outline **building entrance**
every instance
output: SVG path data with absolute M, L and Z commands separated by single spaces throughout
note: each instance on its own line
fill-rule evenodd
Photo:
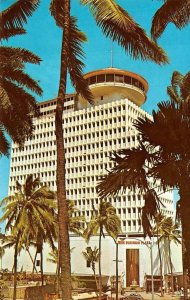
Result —
M 126 286 L 128 287 L 132 285 L 139 285 L 139 249 L 126 249 Z

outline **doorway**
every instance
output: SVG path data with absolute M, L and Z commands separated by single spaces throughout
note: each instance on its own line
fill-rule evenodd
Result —
M 126 286 L 128 287 L 134 284 L 135 281 L 137 286 L 138 284 L 139 286 L 139 249 L 126 249 Z

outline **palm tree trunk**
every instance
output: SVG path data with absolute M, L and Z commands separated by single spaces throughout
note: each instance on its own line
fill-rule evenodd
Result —
M 17 262 L 18 250 L 18 246 L 20 235 L 18 232 L 17 240 L 15 246 L 14 261 L 14 277 L 13 282 L 14 280 L 13 285 L 13 300 L 16 300 L 16 295 L 17 279 Z
M 184 256 L 185 252 L 184 240 L 182 236 L 182 256 L 183 272 L 183 282 L 184 294 L 184 298 L 185 300 L 188 299 L 187 283 L 187 279 L 188 275 L 187 269 L 184 262 L 185 262 Z
M 182 233 L 182 250 L 183 270 L 183 279 L 184 295 L 184 299 L 188 299 L 187 286 L 187 282 L 188 270 L 190 276 L 190 240 L 189 236 L 190 220 L 189 216 L 190 214 L 189 198 L 190 192 L 189 187 L 190 185 L 189 180 L 184 179 L 183 182 L 183 186 L 181 186 L 179 190 L 181 206 L 180 211 L 181 215 Z
M 118 244 L 116 241 L 116 300 L 118 300 Z
M 37 272 L 36 266 L 35 265 L 35 261 L 32 257 L 31 253 L 30 252 L 28 248 L 27 251 L 32 262 L 33 267 L 36 272 Z
M 95 263 L 93 264 L 92 262 L 92 268 L 93 272 L 96 285 L 97 290 L 98 292 L 98 285 L 96 273 L 95 268 Z
M 70 18 L 70 0 L 64 0 L 64 27 L 62 40 L 61 59 L 60 81 L 57 101 L 55 121 L 55 127 L 57 150 L 57 173 L 56 177 L 57 183 L 57 190 L 58 212 L 59 239 L 60 251 L 61 283 L 62 300 L 72 300 L 71 272 L 70 257 L 69 234 L 68 227 L 68 222 L 69 218 L 68 213 L 68 209 L 66 199 L 65 172 L 65 155 L 62 119 L 64 101 L 65 97 L 66 88 L 67 68 L 68 46 Z
M 58 256 L 57 263 L 56 274 L 55 281 L 56 291 L 59 295 L 60 280 L 60 255 L 59 251 L 60 247 L 59 246 L 59 242 L 58 245 Z
M 37 270 L 35 265 L 36 263 L 37 252 L 38 253 L 36 248 L 36 251 L 33 263 L 33 268 L 32 272 L 33 274 L 35 269 L 37 274 Z
M 43 286 L 44 285 L 43 274 L 43 248 L 40 253 L 40 259 L 41 257 L 40 262 L 41 279 L 41 285 Z
M 102 232 L 102 228 L 100 225 L 100 229 L 99 242 L 99 300 L 101 300 L 102 290 L 102 283 L 101 268 L 101 244 Z
M 171 286 L 172 296 L 174 293 L 174 286 L 173 273 L 173 269 L 171 257 L 171 252 L 170 241 L 168 238 L 169 248 L 169 257 L 170 265 L 171 279 Z
M 160 241 L 158 237 L 158 225 L 157 228 L 157 240 L 158 250 L 160 265 L 160 283 L 161 293 L 161 297 L 165 296 L 164 295 L 163 284 L 163 279 L 162 264 L 161 252 L 160 245 Z

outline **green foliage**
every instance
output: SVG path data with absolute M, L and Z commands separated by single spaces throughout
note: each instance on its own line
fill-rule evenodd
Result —
M 119 216 L 117 216 L 115 208 L 114 208 L 110 202 L 102 201 L 101 200 L 98 210 L 94 210 L 95 214 L 87 225 L 87 227 L 84 232 L 84 236 L 87 242 L 88 242 L 91 236 L 94 235 L 103 235 L 104 237 L 104 230 L 109 235 L 114 238 L 118 237 L 117 236 L 121 231 L 121 222 Z
M 38 116 L 38 110 L 36 101 L 33 95 L 33 93 L 41 96 L 42 92 L 38 82 L 30 77 L 25 71 L 25 63 L 40 64 L 40 58 L 31 52 L 25 49 L 2 46 L 0 48 L 0 66 L 1 70 L 0 75 L 0 137 L 1 141 L 0 146 L 0 155 L 8 155 L 9 147 L 9 143 L 5 133 L 8 133 L 13 140 L 15 142 L 22 146 L 27 137 L 31 137 L 33 130 L 32 116 Z M 1 26 L 0 33 L 0 40 L 8 39 L 14 35 L 26 33 L 22 25 L 27 22 L 27 17 L 31 15 L 33 11 L 37 8 L 38 1 L 34 0 L 25 0 L 23 1 L 19 0 L 7 9 L 0 13 Z
M 167 56 L 163 50 L 155 43 L 150 40 L 143 29 L 134 21 L 127 11 L 126 11 L 119 5 L 113 0 L 79 0 L 83 5 L 88 6 L 94 17 L 98 26 L 101 28 L 106 37 L 108 37 L 119 44 L 128 53 L 135 59 L 139 58 L 143 60 L 151 60 L 159 64 L 163 64 L 168 62 Z
M 82 252 L 83 256 L 87 262 L 89 262 L 91 266 L 94 273 L 95 275 L 95 265 L 99 260 L 100 252 L 99 254 L 99 249 L 95 246 L 93 250 L 91 247 L 87 247 L 86 249 L 87 250 Z
M 158 39 L 162 34 L 165 29 L 169 23 L 173 23 L 177 28 L 181 29 L 186 25 L 187 25 L 190 19 L 190 4 L 189 0 L 165 0 L 163 4 L 158 10 L 155 14 L 153 18 L 151 32 L 153 39 Z

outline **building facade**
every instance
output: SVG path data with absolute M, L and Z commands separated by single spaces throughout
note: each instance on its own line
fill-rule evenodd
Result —
M 65 147 L 66 159 L 66 180 L 67 198 L 74 201 L 77 209 L 76 215 L 84 216 L 88 222 L 98 206 L 100 201 L 96 192 L 96 186 L 101 176 L 107 172 L 113 166 L 109 158 L 114 150 L 127 148 L 131 148 L 138 145 L 139 138 L 137 130 L 133 126 L 133 122 L 139 117 L 151 117 L 140 107 L 146 100 L 146 96 L 148 89 L 148 84 L 144 78 L 137 74 L 131 72 L 113 68 L 108 68 L 88 73 L 84 76 L 88 83 L 94 97 L 94 106 L 89 105 L 86 100 L 73 94 L 67 95 L 64 104 L 63 123 Z M 56 151 L 55 128 L 55 117 L 56 99 L 39 103 L 40 113 L 40 118 L 34 120 L 34 124 L 35 128 L 33 138 L 26 141 L 21 151 L 16 144 L 12 144 L 9 186 L 9 195 L 14 194 L 15 190 L 15 184 L 17 180 L 23 185 L 28 174 L 32 174 L 40 177 L 41 182 L 46 183 L 52 190 L 56 191 Z M 117 213 L 121 219 L 122 232 L 130 234 L 138 234 L 142 233 L 142 228 L 139 216 L 140 210 L 144 203 L 143 196 L 138 190 L 134 191 L 127 190 L 117 195 L 117 197 L 111 197 L 107 199 L 115 206 Z M 162 195 L 161 198 L 163 204 L 162 211 L 168 216 L 172 217 L 174 212 L 173 201 L 173 193 L 170 191 Z M 79 239 L 71 236 L 71 244 L 75 240 Z M 140 249 L 147 249 L 141 245 Z M 141 270 L 139 274 L 146 272 Z M 74 258 L 73 263 L 77 264 Z

